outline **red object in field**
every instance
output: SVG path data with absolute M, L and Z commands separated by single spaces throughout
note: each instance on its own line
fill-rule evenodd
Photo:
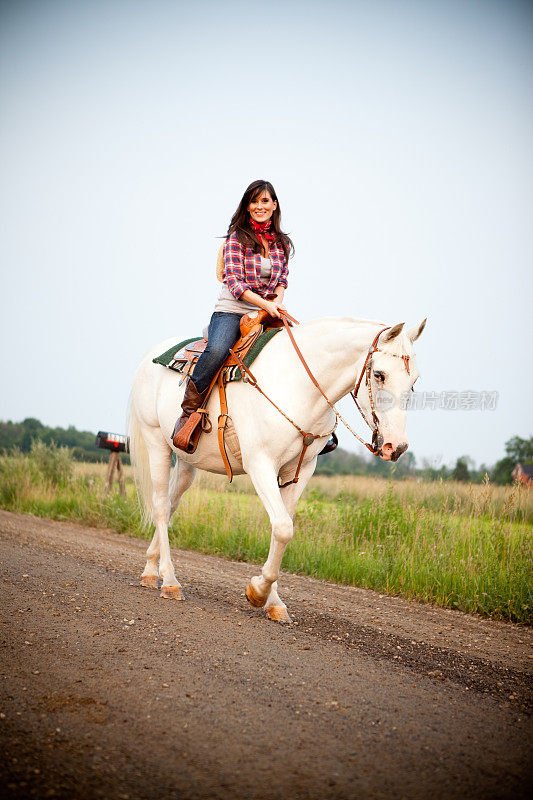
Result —
M 129 436 L 101 431 L 99 431 L 96 437 L 95 443 L 98 448 L 107 449 L 113 452 L 129 452 Z

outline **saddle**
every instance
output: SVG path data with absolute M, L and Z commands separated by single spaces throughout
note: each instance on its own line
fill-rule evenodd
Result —
M 259 336 L 267 330 L 283 327 L 283 323 L 280 319 L 269 317 L 265 311 L 259 310 L 255 312 L 251 312 L 243 316 L 240 323 L 240 336 L 232 350 L 237 353 L 241 358 L 245 357 Z M 187 363 L 182 373 L 187 377 L 193 374 L 196 363 L 208 344 L 208 338 L 205 333 L 203 338 L 191 342 L 173 355 L 173 360 Z M 229 367 L 237 365 L 237 361 L 230 353 L 220 370 L 225 370 Z
M 202 431 L 211 432 L 212 426 L 208 417 L 207 404 L 215 385 L 218 385 L 220 404 L 220 413 L 218 421 L 218 442 L 220 451 L 230 483 L 232 479 L 232 472 L 225 446 L 225 433 L 229 417 L 226 396 L 226 380 L 228 368 L 239 366 L 261 333 L 269 329 L 283 327 L 282 319 L 270 317 L 265 310 L 258 310 L 242 316 L 240 324 L 240 336 L 225 362 L 211 381 L 201 407 L 190 415 L 189 419 L 178 435 L 176 445 L 187 453 L 195 453 Z M 188 362 L 184 372 L 184 376 L 192 376 L 199 357 L 207 345 L 208 339 L 204 337 L 185 346 L 174 358 Z

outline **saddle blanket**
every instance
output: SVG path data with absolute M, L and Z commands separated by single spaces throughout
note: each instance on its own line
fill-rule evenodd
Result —
M 181 374 L 185 373 L 190 363 L 182 352 L 186 346 L 201 339 L 203 337 L 194 337 L 182 341 L 160 355 L 152 359 L 153 363 L 159 364 Z M 249 368 L 262 350 L 276 334 L 280 332 L 284 328 L 274 328 L 266 331 L 259 336 L 243 359 L 243 363 Z M 236 364 L 228 369 L 227 374 L 227 381 L 238 381 L 242 380 L 242 374 L 240 369 Z

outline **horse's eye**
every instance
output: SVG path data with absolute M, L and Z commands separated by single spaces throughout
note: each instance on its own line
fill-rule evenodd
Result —
M 376 380 L 380 382 L 384 382 L 385 378 L 385 374 L 381 371 L 374 371 L 374 376 Z

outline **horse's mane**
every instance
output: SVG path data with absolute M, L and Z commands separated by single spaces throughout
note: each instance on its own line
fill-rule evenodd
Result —
M 301 323 L 301 327 L 306 328 L 310 328 L 324 324 L 333 323 L 340 326 L 350 327 L 356 325 L 387 327 L 388 323 L 381 320 L 374 320 L 361 318 L 343 317 L 324 317 L 306 321 Z M 412 344 L 405 330 L 393 340 L 386 345 L 390 352 L 399 355 L 410 355 L 412 352 Z
M 341 324 L 357 324 L 380 325 L 384 327 L 388 324 L 380 320 L 373 320 L 360 318 L 344 317 L 335 317 L 331 316 L 329 317 L 324 317 L 302 322 L 301 324 L 306 326 L 326 322 L 335 322 Z

